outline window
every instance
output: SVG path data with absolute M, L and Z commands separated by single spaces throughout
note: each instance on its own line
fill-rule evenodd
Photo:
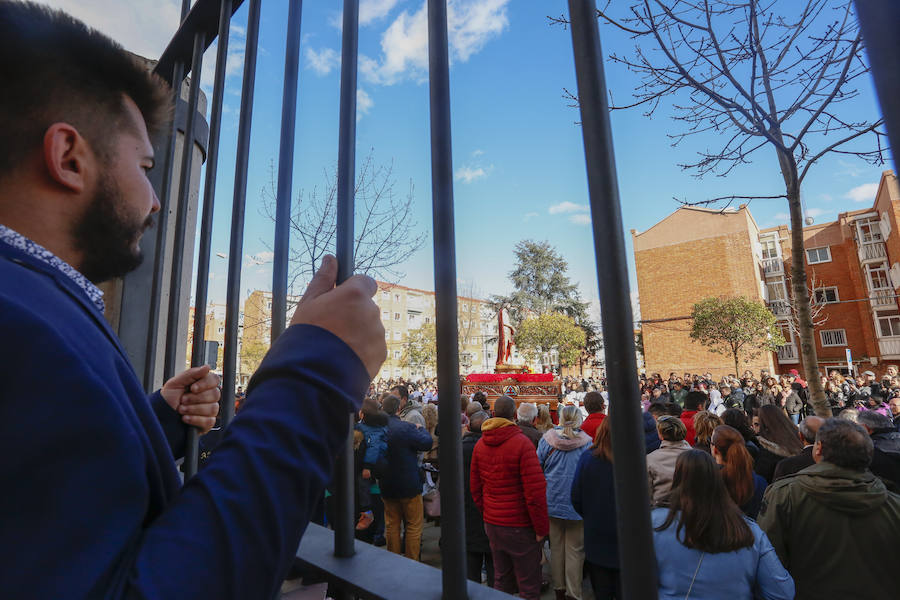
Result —
M 394 297 L 394 301 L 396 302 L 400 302 L 400 296 L 399 294 L 395 294 Z
M 387 290 L 383 290 L 381 293 L 381 295 L 382 299 L 387 300 L 390 298 L 390 294 Z
M 400 321 L 400 317 L 401 317 L 400 313 L 394 313 L 394 321 Z
M 765 259 L 775 258 L 779 256 L 777 242 L 775 238 L 767 238 L 760 241 L 762 258 Z
M 823 247 L 821 248 L 812 248 L 806 250 L 808 264 L 815 264 L 829 262 L 831 261 L 830 248 L 828 247 Z
M 884 289 L 891 289 L 891 286 L 886 263 L 884 263 L 877 265 L 866 265 L 866 270 L 871 290 Z
M 426 316 L 425 318 L 424 316 L 424 323 L 426 324 L 430 324 L 431 322 L 431 318 Z
M 408 316 L 408 322 L 410 327 L 414 327 L 418 326 L 418 315 L 417 315 L 413 313 L 408 313 L 407 318 Z
M 399 360 L 401 357 L 401 351 L 397 350 L 396 349 L 393 353 L 393 358 Z
M 866 243 L 882 241 L 883 238 L 879 222 L 875 217 L 857 222 L 857 226 L 860 243 Z
M 821 288 L 817 288 L 814 292 L 814 300 L 816 304 L 835 303 L 839 301 L 837 287 L 825 287 Z
M 219 334 L 223 334 L 224 332 L 224 327 L 219 327 L 217 331 L 218 331 Z
M 401 340 L 402 338 L 402 333 L 399 331 L 394 331 L 393 334 L 393 339 L 396 340 Z
M 385 320 L 389 320 L 390 316 L 389 312 L 387 311 L 383 311 L 382 314 L 382 319 Z
M 823 347 L 838 346 L 847 346 L 845 329 L 834 329 L 832 330 L 823 330 L 819 332 L 820 336 L 820 340 Z
M 787 300 L 786 290 L 783 281 L 776 281 L 774 282 L 767 282 L 766 285 L 767 300 L 770 302 L 779 301 Z
M 878 331 L 881 337 L 889 337 L 900 336 L 900 315 L 896 314 L 891 314 L 879 313 L 878 319 Z

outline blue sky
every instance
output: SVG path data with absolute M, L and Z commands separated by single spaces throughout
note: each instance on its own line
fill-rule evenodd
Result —
M 568 12 L 564 0 L 456 0 L 451 3 L 451 81 L 458 273 L 461 280 L 472 282 L 483 295 L 508 291 L 515 243 L 526 238 L 550 241 L 569 262 L 571 279 L 578 282 L 586 300 L 598 296 L 590 232 L 584 210 L 588 202 L 579 115 L 563 96 L 563 88 L 576 89 L 570 32 L 549 24 L 546 16 Z M 427 233 L 431 220 L 428 102 L 423 0 L 362 0 L 361 13 L 357 164 L 371 149 L 378 164 L 392 163 L 399 192 L 413 182 L 417 225 Z M 696 137 L 673 149 L 666 134 L 679 129 L 670 119 L 671 107 L 664 104 L 651 120 L 637 110 L 613 112 L 612 121 L 629 265 L 633 266 L 629 229 L 645 230 L 678 207 L 673 196 L 693 201 L 728 194 L 778 194 L 784 190 L 773 151 L 757 152 L 754 163 L 739 168 L 727 177 L 697 179 L 676 164 L 693 160 L 696 150 L 714 147 L 718 139 Z M 340 32 L 340 2 L 307 0 L 303 5 L 300 82 L 293 192 L 326 184 L 325 171 L 334 169 L 337 156 Z M 242 290 L 271 288 L 271 270 L 266 262 L 274 224 L 263 215 L 260 191 L 268 182 L 270 161 L 277 160 L 287 8 L 286 0 L 263 1 L 248 191 Z M 151 9 L 141 3 L 104 0 L 52 0 L 141 54 L 156 57 L 178 21 L 177 2 L 165 0 Z M 845 157 L 827 158 L 811 170 L 803 191 L 809 214 L 822 223 L 842 211 L 870 206 L 881 169 Z M 246 3 L 233 20 L 216 201 L 213 252 L 227 252 L 246 12 Z M 433 289 L 431 238 L 402 268 L 404 285 Z M 761 227 L 787 222 L 787 206 L 784 200 L 754 200 L 749 207 Z M 636 82 L 632 75 L 610 63 L 607 67 L 608 87 L 616 99 L 628 99 Z M 634 42 L 610 27 L 600 27 L 605 53 L 629 53 Z M 860 98 L 847 105 L 856 115 L 868 117 L 878 114 L 870 81 L 862 83 Z M 213 256 L 211 300 L 224 301 L 226 261 Z M 215 48 L 206 53 L 204 87 L 210 92 Z

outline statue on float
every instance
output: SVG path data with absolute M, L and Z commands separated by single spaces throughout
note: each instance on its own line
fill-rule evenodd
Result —
M 514 345 L 515 330 L 509 323 L 509 313 L 506 307 L 502 307 L 498 312 L 498 338 L 497 357 L 495 367 L 495 373 L 512 373 L 527 372 L 527 367 L 509 364 Z

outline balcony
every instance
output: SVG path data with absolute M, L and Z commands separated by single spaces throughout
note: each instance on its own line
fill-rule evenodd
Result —
M 784 266 L 783 257 L 779 256 L 772 258 L 764 258 L 762 261 L 764 273 L 765 277 L 769 277 L 782 276 L 784 273 Z
M 886 338 L 878 338 L 879 351 L 881 355 L 881 358 L 900 358 L 900 337 L 890 337 Z
M 767 302 L 767 308 L 778 318 L 788 318 L 791 313 L 790 303 L 786 300 L 777 300 L 773 301 Z
M 896 308 L 897 306 L 894 291 L 889 288 L 881 288 L 879 289 L 874 289 L 869 291 L 869 300 L 873 308 Z
M 885 245 L 883 241 L 874 241 L 870 242 L 864 242 L 859 244 L 858 255 L 861 263 L 865 263 L 875 261 L 882 261 L 886 259 L 887 255 Z
M 777 350 L 778 362 L 781 364 L 786 364 L 799 363 L 799 356 L 796 345 L 793 343 L 789 343 L 782 346 L 779 346 Z

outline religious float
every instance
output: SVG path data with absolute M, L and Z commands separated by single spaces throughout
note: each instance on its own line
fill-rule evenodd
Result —
M 526 365 L 514 365 L 507 363 L 512 354 L 514 330 L 506 321 L 503 308 L 498 314 L 498 341 L 497 360 L 494 373 L 471 373 L 461 380 L 461 394 L 470 396 L 478 391 L 486 395 L 490 408 L 498 397 L 505 395 L 514 399 L 517 405 L 524 402 L 539 404 L 548 404 L 551 413 L 555 413 L 561 390 L 561 382 L 551 373 L 531 373 Z

